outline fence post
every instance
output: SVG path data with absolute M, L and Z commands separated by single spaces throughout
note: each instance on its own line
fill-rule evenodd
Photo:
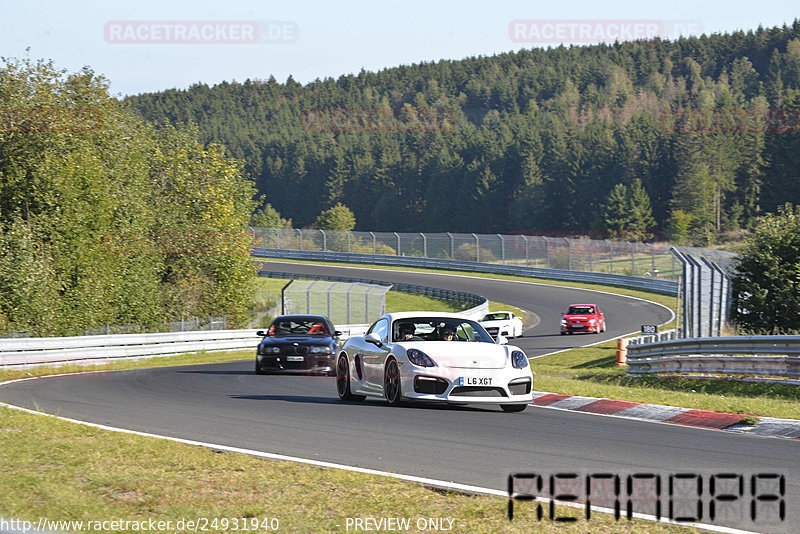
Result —
M 631 275 L 634 276 L 636 275 L 635 266 L 635 254 L 634 243 L 630 242 L 629 243 L 629 244 L 631 252 L 631 260 L 632 264 L 631 271 Z
M 651 272 L 655 272 L 656 269 L 655 264 L 655 244 L 650 244 L 651 256 L 651 262 L 652 268 Z
M 529 266 L 529 250 L 528 246 L 529 242 L 527 237 L 526 235 L 522 235 L 523 238 L 525 243 L 525 258 L 526 266 Z
M 606 240 L 604 240 L 607 245 L 609 249 L 610 269 L 610 274 L 614 273 L 613 252 L 613 246 Z
M 374 233 L 375 232 L 369 232 L 373 239 L 373 255 L 377 255 L 377 246 L 376 237 Z
M 276 227 L 275 229 L 276 239 L 276 248 L 280 249 L 280 232 L 279 228 Z
M 327 236 L 325 231 L 323 230 L 319 230 L 323 237 L 323 252 L 327 252 Z
M 478 236 L 474 233 L 472 233 L 472 235 L 475 239 L 476 243 L 476 262 L 480 262 L 480 251 L 479 240 Z
M 566 240 L 568 247 L 568 270 L 573 270 L 572 267 L 572 256 L 571 243 L 571 239 L 567 238 L 564 239 Z
M 550 268 L 550 261 L 549 246 L 549 242 L 547 238 L 548 237 L 542 236 L 543 241 L 544 239 L 545 245 L 546 265 L 547 268 Z
M 449 232 L 447 232 L 447 234 L 450 240 L 450 260 L 454 260 L 454 239 L 453 235 Z
M 398 256 L 402 255 L 401 254 L 401 246 L 400 237 L 398 233 L 397 232 L 393 232 L 396 238 L 397 249 L 396 254 Z
M 428 257 L 427 252 L 427 241 L 426 237 L 424 233 L 420 233 L 421 236 L 423 241 L 423 257 L 426 258 Z
M 505 263 L 505 242 L 504 238 L 501 234 L 497 234 L 501 241 L 501 261 L 504 265 Z
M 351 253 L 351 232 L 347 230 L 348 251 L 348 253 Z
M 303 238 L 303 234 L 302 229 L 298 229 L 297 231 L 299 235 L 300 249 L 301 251 L 304 250 Z

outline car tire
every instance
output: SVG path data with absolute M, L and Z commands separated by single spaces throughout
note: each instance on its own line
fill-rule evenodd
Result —
M 562 335 L 562 336 L 566 334 L 566 332 L 562 331 L 561 330 L 560 335 Z
M 511 413 L 515 413 L 524 411 L 528 405 L 526 404 L 500 404 L 501 408 L 504 412 Z
M 384 373 L 384 394 L 390 406 L 399 406 L 403 404 L 403 400 L 401 388 L 401 378 L 398 364 L 395 359 L 390 359 L 386 365 Z
M 344 401 L 363 401 L 366 397 L 362 395 L 355 395 L 351 392 L 349 376 L 349 365 L 346 356 L 342 355 L 338 358 L 335 373 L 337 385 L 337 393 L 340 399 Z

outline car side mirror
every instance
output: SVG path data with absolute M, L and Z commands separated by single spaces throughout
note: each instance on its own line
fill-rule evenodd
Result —
M 496 343 L 499 345 L 504 345 L 508 343 L 508 339 L 504 336 L 498 334 Z
M 256 332 L 256 335 L 260 337 L 264 337 L 266 335 L 264 331 L 262 330 L 260 330 Z
M 343 333 L 343 332 L 336 330 L 338 331 L 334 331 L 334 336 L 337 337 L 341 336 Z
M 383 346 L 383 344 L 378 334 L 374 333 L 368 333 L 364 338 L 366 342 L 374 344 L 379 348 Z

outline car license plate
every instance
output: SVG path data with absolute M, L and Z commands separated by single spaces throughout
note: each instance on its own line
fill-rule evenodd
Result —
M 492 377 L 458 377 L 458 386 L 492 386 Z
M 286 358 L 287 362 L 300 362 L 304 361 L 304 357 L 302 356 L 287 356 Z

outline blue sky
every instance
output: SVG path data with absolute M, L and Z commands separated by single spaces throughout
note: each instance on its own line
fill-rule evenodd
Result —
M 305 1 L 233 0 L 209 2 L 136 0 L 131 2 L 97 1 L 0 0 L 0 57 L 52 58 L 57 66 L 73 71 L 87 65 L 110 80 L 112 94 L 130 94 L 174 88 L 185 88 L 198 81 L 211 85 L 224 81 L 275 78 L 283 82 L 290 74 L 301 83 L 365 70 L 378 70 L 402 64 L 494 54 L 551 43 L 518 42 L 510 31 L 512 21 L 526 20 L 524 35 L 553 32 L 552 23 L 563 33 L 580 21 L 592 31 L 613 34 L 618 25 L 659 23 L 662 32 L 711 33 L 789 24 L 800 15 L 797 2 L 780 0 L 709 2 L 697 0 L 667 0 L 653 4 L 639 1 L 581 1 L 545 2 L 505 0 L 446 2 L 407 0 L 402 2 L 354 1 Z M 186 28 L 197 21 L 240 21 L 238 25 L 224 25 L 221 38 L 234 39 L 234 32 L 255 31 L 272 38 L 272 42 L 242 43 L 165 43 L 164 32 L 177 30 L 157 29 L 163 21 L 181 21 Z M 104 33 L 112 24 L 119 34 Z M 136 39 L 156 42 L 130 42 L 131 34 Z M 129 41 L 118 38 L 128 30 Z

